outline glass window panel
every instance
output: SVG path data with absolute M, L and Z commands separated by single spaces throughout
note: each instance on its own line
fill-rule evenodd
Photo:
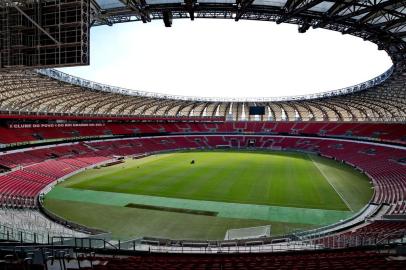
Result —
M 287 1 L 288 0 L 256 0 L 252 3 L 255 5 L 261 5 L 276 6 L 281 7 L 285 5 Z
M 124 7 L 125 5 L 121 2 L 118 0 L 96 0 L 97 4 L 103 9 L 116 8 L 120 7 Z
M 352 17 L 353 19 L 358 20 L 366 16 L 367 14 L 368 16 L 368 13 L 365 13 Z
M 182 3 L 185 1 L 181 0 L 146 0 L 146 3 L 149 4 L 153 5 L 156 4 L 169 4 L 178 3 Z
M 404 14 L 406 14 L 406 7 L 400 7 L 395 10 L 398 12 Z
M 234 0 L 198 0 L 199 3 L 221 3 L 230 4 L 234 4 L 237 2 Z
M 317 5 L 309 9 L 309 10 L 314 11 L 321 12 L 325 12 L 331 8 L 334 4 L 333 2 L 322 2 Z
M 378 18 L 374 18 L 373 20 L 373 23 L 376 24 L 384 22 L 387 22 L 388 20 L 386 17 L 382 16 Z

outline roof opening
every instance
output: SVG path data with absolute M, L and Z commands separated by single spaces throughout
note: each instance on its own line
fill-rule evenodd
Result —
M 199 19 L 192 22 L 188 20 L 176 20 L 171 28 L 164 28 L 162 21 L 154 21 L 148 24 L 136 23 L 116 24 L 111 27 L 105 26 L 94 27 L 91 31 L 91 66 L 60 69 L 64 72 L 97 82 L 136 90 L 149 91 L 167 94 L 206 97 L 274 97 L 310 94 L 343 88 L 366 81 L 385 72 L 393 64 L 386 52 L 378 50 L 376 45 L 356 37 L 322 29 L 311 29 L 304 34 L 299 34 L 296 25 L 283 24 L 255 21 L 242 21 Z

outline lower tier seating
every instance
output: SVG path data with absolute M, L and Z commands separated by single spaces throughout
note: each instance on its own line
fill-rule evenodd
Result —
M 9 249 L 0 250 L 0 269 L 16 270 L 31 269 L 79 269 L 88 270 L 92 269 L 99 270 L 189 270 L 275 270 L 279 269 L 292 270 L 340 269 L 361 270 L 365 269 L 376 270 L 391 270 L 404 269 L 405 261 L 401 251 L 390 250 L 390 246 L 384 249 L 379 248 L 334 250 L 335 251 L 309 251 L 274 253 L 206 254 L 173 254 L 151 253 L 117 254 L 107 250 L 100 254 L 82 249 L 74 251 L 70 248 L 58 248 L 34 246 L 18 252 L 13 252 Z
M 323 245 L 324 247 L 333 248 L 341 248 L 352 247 L 362 245 L 373 245 L 382 244 L 387 242 L 391 240 L 398 239 L 405 235 L 406 229 L 406 221 L 390 220 L 378 220 L 373 222 L 352 231 L 347 232 L 322 238 L 315 241 L 315 244 Z

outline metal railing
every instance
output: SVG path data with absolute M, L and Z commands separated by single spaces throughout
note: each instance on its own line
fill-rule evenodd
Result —
M 98 238 L 97 236 L 93 238 L 57 237 L 48 237 L 46 241 L 40 243 L 32 241 L 24 242 L 24 245 L 34 244 L 62 248 L 60 247 L 79 249 L 96 249 L 108 251 L 125 251 L 159 253 L 186 253 L 207 254 L 230 253 L 286 252 L 293 251 L 314 250 L 356 248 L 364 248 L 396 244 L 406 244 L 406 231 L 404 230 L 381 235 L 376 234 L 364 235 L 348 235 L 342 234 L 327 238 L 316 238 L 303 241 L 293 241 L 288 239 L 283 242 L 275 242 L 267 243 L 261 240 L 253 241 L 249 241 L 241 245 L 218 242 L 214 244 L 213 242 L 200 242 L 195 245 L 187 244 L 170 245 L 168 244 L 151 244 L 150 241 L 146 241 L 139 239 L 124 242 L 114 241 L 114 242 L 107 238 Z
M 24 243 L 36 243 L 41 244 L 48 243 L 48 239 L 49 237 L 45 232 L 41 233 L 35 233 L 20 229 L 2 225 L 0 223 L 0 239 L 4 241 L 10 241 Z

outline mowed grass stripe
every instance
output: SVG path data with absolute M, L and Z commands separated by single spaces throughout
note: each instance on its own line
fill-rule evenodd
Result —
M 306 154 L 296 153 L 243 152 L 227 151 L 215 151 L 205 152 L 188 152 L 159 155 L 147 158 L 147 163 L 140 160 L 128 160 L 125 164 L 97 170 L 92 170 L 76 175 L 63 186 L 85 189 L 177 198 L 241 203 L 285 206 L 337 210 L 348 210 L 347 207 Z M 195 160 L 196 164 L 190 165 L 190 160 Z M 339 169 L 335 168 L 335 173 L 339 173 Z M 92 171 L 97 171 L 93 176 Z

